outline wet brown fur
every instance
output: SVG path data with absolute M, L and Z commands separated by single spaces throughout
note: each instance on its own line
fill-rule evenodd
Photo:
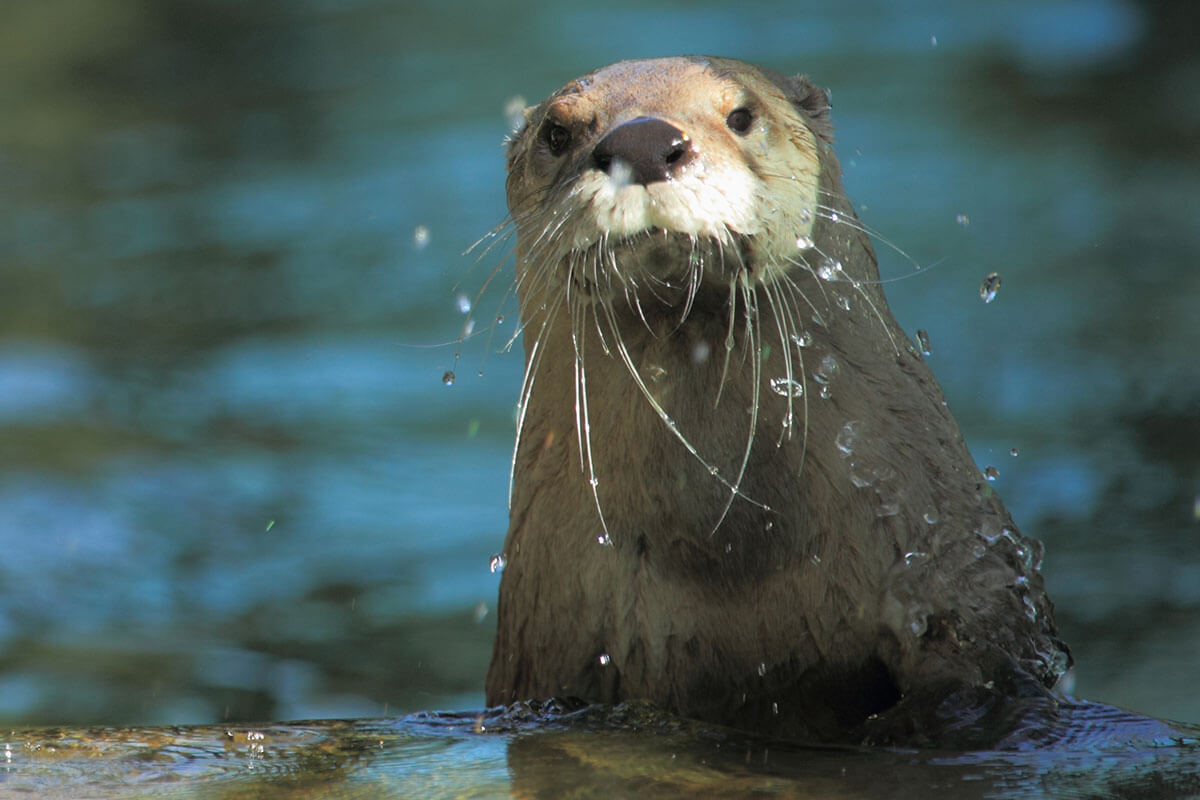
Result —
M 646 698 L 683 715 L 784 736 L 825 740 L 937 740 L 945 728 L 980 716 L 1014 685 L 1050 686 L 1070 661 L 1056 634 L 1038 567 L 1041 546 L 1022 537 L 970 457 L 933 376 L 886 308 L 871 243 L 842 188 L 826 95 L 801 76 L 789 78 L 730 60 L 681 58 L 617 64 L 572 83 L 527 114 L 527 124 L 509 144 L 508 202 L 517 233 L 518 283 L 527 365 L 494 652 L 487 680 L 488 704 L 566 696 L 607 703 Z M 625 113 L 661 113 L 689 131 L 703 157 L 756 171 L 767 194 L 785 192 L 790 176 L 770 169 L 784 148 L 810 148 L 820 187 L 809 251 L 780 253 L 782 238 L 763 233 L 695 244 L 702 275 L 666 262 L 688 260 L 687 241 L 616 243 L 588 259 L 568 251 L 570 192 L 590 169 L 582 155 Z M 696 111 L 698 100 L 723 91 L 759 104 L 766 152 L 721 130 L 726 117 Z M 572 153 L 553 159 L 538 138 L 548 118 L 572 127 Z M 781 136 L 787 105 L 813 135 Z M 819 255 L 842 262 L 835 280 L 822 279 L 813 261 Z M 789 375 L 802 387 L 799 396 L 780 395 L 770 381 Z M 940 706 L 955 696 L 972 708 L 959 715 Z

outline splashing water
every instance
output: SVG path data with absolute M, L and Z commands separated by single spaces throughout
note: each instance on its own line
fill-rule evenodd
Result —
M 770 387 L 773 392 L 781 396 L 796 398 L 803 396 L 803 385 L 798 381 L 794 379 L 784 378 L 772 378 L 769 382 Z
M 995 298 L 1001 285 L 1001 279 L 997 272 L 988 274 L 983 281 L 980 288 L 980 297 L 986 303 L 991 303 Z
M 822 259 L 820 264 L 817 269 L 818 276 L 823 280 L 828 281 L 832 281 L 836 280 L 840 277 L 843 267 L 841 262 L 827 256 Z
M 928 357 L 931 353 L 930 339 L 927 331 L 923 329 L 919 329 L 916 333 L 917 340 L 920 351 L 922 355 Z
M 826 355 L 821 360 L 813 375 L 814 379 L 819 383 L 826 385 L 830 384 L 837 375 L 838 367 L 838 363 L 835 357 L 831 355 Z
M 860 424 L 854 420 L 845 424 L 835 439 L 835 444 L 839 451 L 848 456 L 852 453 L 857 442 L 860 430 Z
M 807 331 L 803 331 L 803 332 L 792 334 L 791 339 L 792 343 L 797 347 L 802 349 L 811 346 L 813 340 L 811 333 Z

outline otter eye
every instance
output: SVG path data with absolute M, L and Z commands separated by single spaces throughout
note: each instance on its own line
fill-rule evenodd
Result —
M 754 116 L 749 108 L 741 107 L 733 111 L 727 116 L 726 123 L 728 128 L 739 135 L 746 135 L 750 130 L 754 121 Z
M 570 144 L 571 140 L 571 132 L 565 127 L 556 123 L 549 123 L 544 130 L 543 137 L 548 147 L 550 153 L 555 156 L 561 156 L 566 150 Z

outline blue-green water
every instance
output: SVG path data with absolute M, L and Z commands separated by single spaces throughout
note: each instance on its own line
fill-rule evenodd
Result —
M 505 107 L 517 95 L 532 103 L 570 78 L 615 59 L 700 51 L 749 59 L 830 86 L 847 186 L 865 221 L 911 258 L 878 244 L 893 310 L 908 329 L 929 331 L 932 364 L 981 466 L 998 468 L 997 487 L 1025 532 L 1047 543 L 1044 573 L 1077 663 L 1075 693 L 1162 717 L 1200 722 L 1200 510 L 1200 226 L 1200 54 L 1191 43 L 1190 6 L 1094 0 L 968 3 L 525 3 L 506 5 L 309 0 L 244 3 L 231 0 L 11 0 L 0 6 L 0 721 L 6 725 L 163 724 L 365 716 L 481 707 L 497 582 L 487 563 L 502 544 L 519 354 L 498 354 L 514 319 L 465 343 L 453 387 L 442 385 L 463 320 L 455 298 L 474 294 L 501 257 L 462 254 L 503 218 Z M 993 270 L 1004 278 L 996 302 L 980 303 L 978 285 Z M 476 312 L 486 324 L 509 282 L 501 277 Z

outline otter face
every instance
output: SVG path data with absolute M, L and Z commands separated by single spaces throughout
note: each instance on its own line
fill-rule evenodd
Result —
M 527 124 L 509 146 L 508 200 L 520 241 L 518 274 L 532 269 L 549 280 L 554 276 L 607 297 L 648 286 L 661 299 L 672 286 L 689 290 L 690 298 L 701 283 L 767 282 L 792 268 L 811 235 L 817 209 L 821 164 L 817 142 L 827 99 L 805 81 L 772 76 L 742 63 L 719 59 L 673 58 L 620 62 L 572 82 L 527 113 Z

